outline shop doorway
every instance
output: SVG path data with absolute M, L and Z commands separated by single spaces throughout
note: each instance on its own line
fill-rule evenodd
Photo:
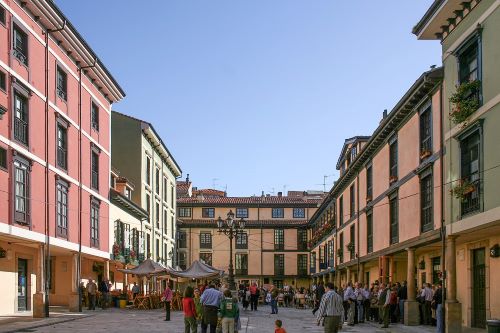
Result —
M 28 296 L 27 298 L 28 293 L 27 270 L 27 266 L 28 264 L 26 259 L 18 259 L 18 311 L 28 311 Z
M 483 248 L 472 250 L 472 321 L 472 327 L 482 328 L 486 328 L 486 277 L 485 254 L 485 249 Z

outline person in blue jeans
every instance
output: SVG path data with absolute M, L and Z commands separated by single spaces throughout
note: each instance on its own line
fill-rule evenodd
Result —
M 400 287 L 399 282 L 397 283 L 398 289 L 397 295 L 398 299 L 399 309 L 399 318 L 402 324 L 404 321 L 404 302 L 406 301 L 407 297 L 407 282 L 403 281 L 402 285 Z
M 435 306 L 436 312 L 436 332 L 438 333 L 442 333 L 444 332 L 443 327 L 443 314 L 442 293 L 442 283 L 438 282 L 436 286 L 437 286 L 437 288 L 433 296 L 432 304 L 434 308 Z

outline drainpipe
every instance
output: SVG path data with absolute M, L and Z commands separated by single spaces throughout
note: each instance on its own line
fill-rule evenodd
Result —
M 260 204 L 258 201 L 257 206 L 258 209 L 257 214 L 257 219 L 260 225 L 260 252 L 261 256 L 260 265 L 260 274 L 262 281 L 261 279 L 261 286 L 262 286 L 264 281 L 263 280 L 264 279 L 263 272 L 263 228 L 262 223 L 260 219 Z
M 79 181 L 78 188 L 79 205 L 78 212 L 79 210 L 78 221 L 79 228 L 78 235 L 78 249 L 77 272 L 77 280 L 79 284 L 81 277 L 81 265 L 82 243 L 82 157 L 82 114 L 82 71 L 86 69 L 95 67 L 97 59 L 96 57 L 92 65 L 83 66 L 78 68 L 79 78 L 78 103 L 78 116 L 79 118 L 78 123 L 80 127 L 79 134 L 78 146 L 79 152 L 79 156 L 78 173 L 79 171 L 78 180 Z M 79 312 L 82 312 L 82 294 L 78 284 L 79 304 Z
M 57 29 L 46 29 L 45 33 L 45 120 L 44 118 L 45 126 L 45 200 L 45 250 L 44 271 L 45 281 L 44 285 L 45 301 L 44 307 L 45 313 L 45 317 L 49 317 L 49 297 L 50 281 L 51 277 L 50 272 L 51 271 L 48 267 L 50 260 L 50 237 L 49 192 L 49 149 L 48 145 L 49 141 L 49 121 L 48 117 L 49 111 L 49 33 L 63 31 L 66 25 L 66 20 L 64 20 L 62 27 Z
M 442 267 L 441 268 L 442 276 L 443 282 L 447 281 L 446 280 L 445 260 L 446 256 L 446 227 L 444 215 L 444 182 L 444 165 L 443 167 L 444 159 L 444 145 L 443 143 L 444 139 L 443 135 L 444 131 L 443 126 L 444 114 L 443 109 L 444 105 L 443 100 L 443 86 L 444 82 L 441 82 L 440 89 L 439 88 L 440 94 L 440 163 L 441 185 L 440 197 L 441 205 L 440 209 L 441 211 L 441 238 L 442 244 L 441 263 Z M 443 283 L 442 286 L 442 297 L 443 315 L 445 310 L 444 307 L 446 299 L 446 283 Z M 443 316 L 442 324 L 443 326 L 443 331 L 446 331 L 446 326 L 445 328 L 446 321 Z
M 359 238 L 360 232 L 360 209 L 359 203 L 360 205 L 359 195 L 360 191 L 359 184 L 359 172 L 358 172 L 356 177 L 357 187 L 356 185 L 357 204 L 356 202 L 357 208 L 357 229 L 356 227 L 357 240 L 356 244 L 357 250 L 356 256 L 357 262 L 357 273 L 358 281 L 362 281 L 365 279 L 362 277 L 360 277 L 360 236 Z

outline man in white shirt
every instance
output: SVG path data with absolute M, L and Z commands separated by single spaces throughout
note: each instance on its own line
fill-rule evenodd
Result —
M 423 310 L 422 308 L 423 316 L 423 324 L 426 325 L 431 325 L 432 316 L 431 305 L 433 294 L 431 287 L 429 283 L 426 283 L 420 295 L 423 302 Z
M 329 282 L 326 285 L 326 293 L 322 296 L 320 304 L 316 314 L 317 320 L 317 324 L 320 325 L 322 319 L 324 318 L 324 333 L 337 333 L 339 329 L 340 325 L 340 321 L 343 315 L 343 302 L 342 297 L 335 292 L 333 283 Z
M 348 325 L 353 327 L 354 323 L 355 310 L 356 302 L 356 296 L 353 288 L 351 282 L 349 282 L 345 291 L 344 292 L 344 301 L 348 302 L 349 303 L 348 314 Z

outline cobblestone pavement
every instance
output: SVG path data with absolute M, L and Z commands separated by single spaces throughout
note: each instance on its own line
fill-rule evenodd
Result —
M 126 309 L 109 309 L 104 311 L 86 312 L 79 319 L 56 323 L 46 322 L 45 326 L 39 327 L 17 326 L 0 326 L 0 332 L 15 332 L 19 333 L 32 332 L 57 333 L 62 332 L 78 333 L 89 332 L 93 333 L 106 332 L 118 332 L 122 333 L 133 332 L 145 332 L 180 333 L 184 332 L 182 312 L 172 312 L 172 321 L 168 322 L 164 321 L 164 312 L 160 310 L 145 311 Z M 288 333 L 314 333 L 323 332 L 322 327 L 318 327 L 310 310 L 280 308 L 278 316 L 269 314 L 269 307 L 263 306 L 257 312 L 241 311 L 242 333 L 259 333 L 274 332 L 274 323 L 275 319 L 281 319 Z M 385 332 L 398 333 L 402 332 L 415 333 L 426 333 L 435 332 L 435 328 L 427 327 L 407 327 L 400 325 L 393 326 L 388 329 L 382 329 L 370 323 L 364 323 L 353 327 L 344 326 L 341 332 L 369 332 L 380 333 Z M 44 322 L 38 322 L 38 326 Z

